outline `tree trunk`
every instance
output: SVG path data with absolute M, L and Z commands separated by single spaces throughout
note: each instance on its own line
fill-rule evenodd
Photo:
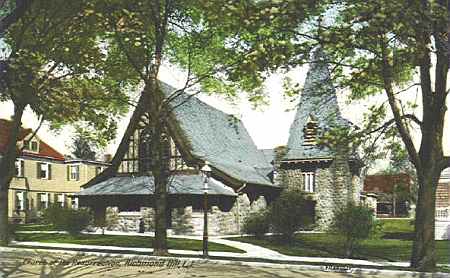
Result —
M 165 180 L 160 178 L 156 178 L 155 174 L 155 238 L 153 244 L 154 252 L 152 254 L 160 256 L 168 255 L 167 238 L 167 191 L 166 189 L 167 179 Z
M 9 231 L 8 227 L 9 223 L 8 218 L 8 187 L 4 186 L 4 184 L 1 184 L 0 199 L 0 246 L 6 246 L 8 245 L 9 237 Z M 4 183 L 3 179 L 1 182 Z
M 17 156 L 17 142 L 21 126 L 21 121 L 25 106 L 21 106 L 15 105 L 12 126 L 9 134 L 7 146 L 4 155 L 0 160 L 0 246 L 6 246 L 8 243 L 9 232 L 8 225 L 9 227 L 8 214 L 8 196 L 9 186 L 12 179 L 14 175 L 15 163 Z
M 168 182 L 168 170 L 169 157 L 168 155 L 170 150 L 169 139 L 165 133 L 165 129 L 164 125 L 160 125 L 155 128 L 155 133 L 153 138 L 158 138 L 152 141 L 159 144 L 152 144 L 152 147 L 155 151 L 155 163 L 153 173 L 155 185 L 155 191 L 154 195 L 155 205 L 155 238 L 153 246 L 154 250 L 154 255 L 165 256 L 163 255 L 168 255 L 167 236 L 167 226 L 168 221 L 167 217 L 168 205 L 168 194 L 167 190 Z
M 411 267 L 412 267 L 420 271 L 433 271 L 436 265 L 435 240 L 435 199 L 436 189 L 439 178 L 440 172 L 436 173 L 433 169 L 425 169 L 420 173 L 418 172 L 419 189 L 416 209 L 415 230 L 415 237 L 411 259 Z

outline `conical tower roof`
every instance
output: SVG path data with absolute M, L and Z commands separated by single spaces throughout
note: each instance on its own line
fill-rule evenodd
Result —
M 308 134 L 305 134 L 308 122 L 317 127 L 317 133 L 319 134 L 325 130 L 338 126 L 351 126 L 350 122 L 342 117 L 339 108 L 335 89 L 331 79 L 326 56 L 322 48 L 318 47 L 313 52 L 309 69 L 295 117 L 290 129 L 287 152 L 284 160 L 298 160 L 316 158 L 327 158 L 332 157 L 332 153 L 328 148 L 311 143 L 308 139 Z

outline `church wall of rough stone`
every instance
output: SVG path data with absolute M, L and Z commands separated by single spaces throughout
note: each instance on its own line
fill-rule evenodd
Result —
M 243 226 L 247 217 L 252 213 L 268 207 L 264 197 L 260 197 L 251 204 L 246 195 L 239 195 L 232 209 L 228 212 L 223 212 L 217 207 L 213 207 L 208 214 L 208 231 L 210 235 L 243 234 Z M 131 212 L 121 212 L 116 208 L 108 208 L 106 216 L 107 230 L 118 231 L 138 231 L 140 218 L 144 217 L 145 231 L 153 231 L 154 212 L 152 208 L 143 208 L 139 211 Z M 203 219 L 204 215 L 202 211 L 193 211 L 192 207 L 172 209 L 172 226 L 169 230 L 169 234 L 203 235 Z
M 335 157 L 333 161 L 327 164 L 323 164 L 315 168 L 315 192 L 311 193 L 305 192 L 305 196 L 310 196 L 315 203 L 315 222 L 317 230 L 326 230 L 333 221 L 336 209 L 343 207 L 349 202 L 359 203 L 360 199 L 360 193 L 362 188 L 359 176 L 351 172 L 348 160 L 345 156 Z M 302 172 L 302 164 L 286 166 L 284 163 L 279 170 L 279 180 L 285 183 L 281 185 L 288 189 L 303 189 L 304 183 Z

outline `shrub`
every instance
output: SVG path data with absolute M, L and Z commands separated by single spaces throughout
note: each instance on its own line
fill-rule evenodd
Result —
M 99 224 L 103 224 L 104 228 L 106 228 L 106 230 L 114 230 L 119 224 L 119 219 L 118 210 L 115 208 L 111 207 L 107 207 L 106 209 L 105 216 L 105 222 Z
M 192 232 L 193 227 L 190 223 L 190 215 L 186 213 L 184 208 L 178 208 L 173 210 L 173 215 L 172 215 L 174 220 L 172 224 L 172 229 L 175 234 L 186 234 Z
M 301 228 L 305 228 L 313 223 L 313 205 L 311 201 L 310 202 L 300 190 L 284 190 L 280 195 L 279 198 L 270 205 L 269 215 L 270 221 L 275 232 L 281 233 L 283 241 L 288 242 L 292 241 L 295 232 Z
M 90 224 L 91 220 L 91 215 L 88 209 L 79 209 L 63 208 L 56 204 L 52 205 L 44 211 L 43 216 L 45 222 L 53 225 L 56 229 L 66 231 L 70 234 L 74 235 L 78 234 Z
M 18 224 L 13 222 L 11 223 L 9 223 L 7 229 L 7 238 L 8 242 L 10 242 L 14 240 L 16 236 L 16 232 L 18 228 Z
M 353 203 L 348 203 L 347 206 L 341 208 L 336 211 L 334 221 L 330 227 L 331 231 L 339 235 L 343 241 L 345 256 L 350 258 L 358 247 L 361 241 L 375 235 L 380 226 L 373 213 L 372 209 L 365 205 L 357 205 Z
M 249 214 L 246 218 L 244 224 L 243 229 L 245 233 L 254 235 L 259 239 L 263 238 L 264 234 L 268 232 L 270 227 L 270 224 L 267 211 L 263 210 L 262 211 L 254 212 Z

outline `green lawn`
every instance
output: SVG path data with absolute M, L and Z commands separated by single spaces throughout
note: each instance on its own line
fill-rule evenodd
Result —
M 413 227 L 409 220 L 390 220 L 382 220 L 384 228 L 381 238 L 367 240 L 363 242 L 361 247 L 354 256 L 354 258 L 372 260 L 395 261 L 409 261 L 412 248 L 412 242 L 409 238 L 413 230 Z M 315 234 L 297 234 L 293 243 L 285 244 L 281 244 L 277 236 L 269 236 L 261 240 L 254 237 L 249 237 L 230 238 L 228 239 L 255 244 L 266 247 L 277 251 L 283 254 L 297 256 L 326 257 L 337 257 L 344 258 L 343 253 L 344 253 L 338 237 L 335 235 L 323 233 Z M 450 264 L 450 241 L 436 241 L 436 250 L 439 264 Z
M 56 230 L 52 225 L 48 224 L 18 224 L 20 225 L 16 225 L 16 231 L 54 231 Z
M 380 219 L 381 222 L 383 226 L 383 232 L 388 233 L 401 232 L 406 233 L 410 233 L 414 232 L 414 223 L 412 219 Z
M 152 248 L 153 237 L 136 236 L 114 235 L 81 234 L 77 236 L 72 236 L 68 234 L 55 234 L 35 233 L 29 234 L 17 233 L 15 239 L 18 241 L 32 241 L 48 243 L 67 243 L 89 245 L 112 246 L 125 247 L 129 247 Z M 168 245 L 169 249 L 202 251 L 202 241 L 198 240 L 194 240 L 177 238 L 168 238 Z M 209 242 L 209 251 L 217 251 L 230 252 L 245 253 L 242 250 L 225 245 Z

